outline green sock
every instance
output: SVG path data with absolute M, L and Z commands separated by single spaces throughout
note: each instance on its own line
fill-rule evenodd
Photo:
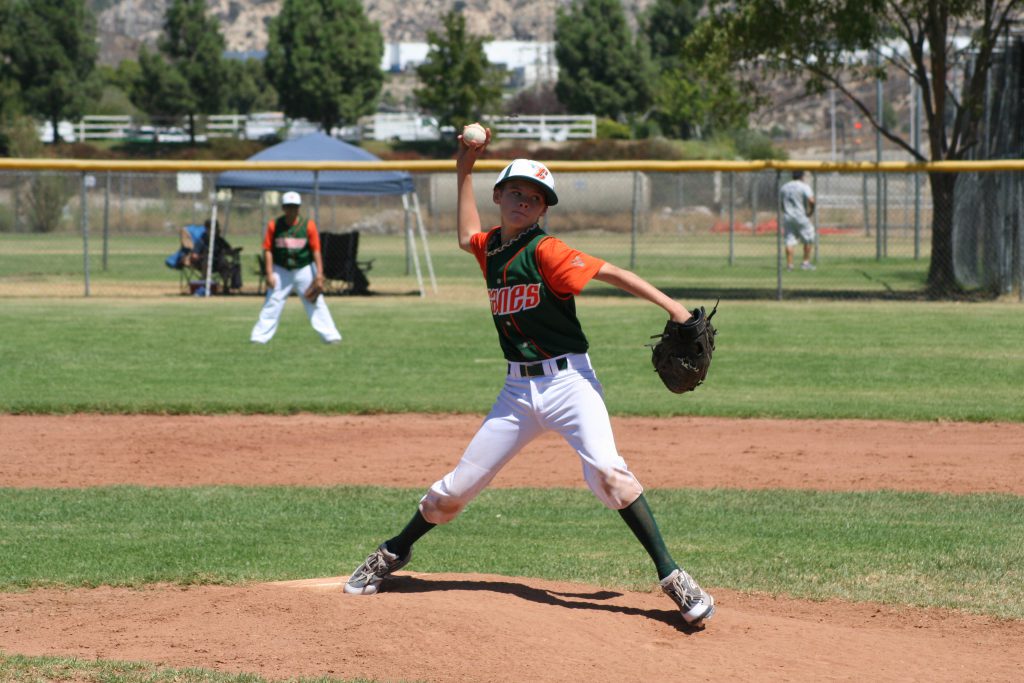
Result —
M 660 580 L 665 578 L 678 568 L 678 564 L 674 561 L 667 549 L 652 512 L 645 497 L 641 494 L 634 502 L 618 512 L 648 553 L 655 564 Z
M 388 540 L 384 543 L 389 551 L 396 554 L 400 557 L 405 557 L 411 549 L 412 545 L 436 525 L 428 522 L 423 517 L 418 509 L 412 518 L 400 534 Z

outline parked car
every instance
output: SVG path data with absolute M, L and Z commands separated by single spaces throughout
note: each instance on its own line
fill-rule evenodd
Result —
M 156 141 L 162 143 L 188 143 L 191 139 L 187 130 L 181 127 L 166 127 L 156 129 Z M 208 137 L 204 134 L 197 134 L 195 137 L 195 142 L 206 142 Z
M 126 131 L 124 139 L 129 142 L 146 142 L 144 143 L 154 142 L 156 138 L 156 129 L 152 126 L 144 126 L 132 127 Z

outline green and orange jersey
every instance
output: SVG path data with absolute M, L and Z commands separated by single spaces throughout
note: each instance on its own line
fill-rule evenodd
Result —
M 293 271 L 313 263 L 313 253 L 321 249 L 319 236 L 315 222 L 300 215 L 292 225 L 288 225 L 284 215 L 269 221 L 263 242 L 263 249 L 272 253 L 273 263 Z
M 606 262 L 571 248 L 535 225 L 518 241 L 495 253 L 500 237 L 500 227 L 473 235 L 470 242 L 472 251 L 485 275 L 492 315 L 505 358 L 514 362 L 532 362 L 571 353 L 586 353 L 589 344 L 576 315 L 575 298 Z

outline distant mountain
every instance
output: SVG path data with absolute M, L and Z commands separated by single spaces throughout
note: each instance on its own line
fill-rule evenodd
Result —
M 569 7 L 572 0 L 403 0 L 362 0 L 367 16 L 380 25 L 385 42 L 418 42 L 426 40 L 427 31 L 440 29 L 440 17 L 457 4 L 463 5 L 469 31 L 476 35 L 486 35 L 498 40 L 551 41 L 553 34 L 557 7 Z M 115 65 L 122 59 L 135 57 L 141 44 L 154 45 L 162 31 L 163 17 L 170 0 L 87 0 L 97 17 L 101 63 Z M 208 11 L 219 20 L 229 51 L 244 52 L 265 49 L 267 41 L 267 24 L 280 10 L 284 0 L 207 0 Z M 624 0 L 623 5 L 629 17 L 650 5 L 653 0 Z

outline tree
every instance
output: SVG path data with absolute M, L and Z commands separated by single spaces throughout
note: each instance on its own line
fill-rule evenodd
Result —
M 159 53 L 154 53 L 143 47 L 139 52 L 138 72 L 130 93 L 132 103 L 152 116 L 179 117 L 187 114 L 194 109 L 194 100 L 187 82 L 181 72 L 171 67 Z
M 725 0 L 711 0 L 709 15 L 692 35 L 690 48 L 697 53 L 707 51 L 728 56 L 728 64 L 739 67 L 748 79 L 758 71 L 803 75 L 809 92 L 822 92 L 830 86 L 847 98 L 881 134 L 920 161 L 961 160 L 976 143 L 983 114 L 985 86 L 1000 37 L 1021 18 L 1024 0 L 861 0 L 857 2 L 826 0 L 749 0 L 741 4 Z M 871 103 L 858 98 L 851 84 L 867 78 L 883 78 L 891 69 L 905 72 L 921 90 L 928 135 L 928 152 L 920 154 L 899 132 L 887 125 Z M 953 221 L 955 173 L 930 173 L 933 204 L 931 258 L 927 281 L 928 290 L 937 297 L 957 293 L 953 256 Z
M 186 85 L 188 93 L 186 111 L 181 113 L 187 114 L 190 139 L 195 142 L 195 119 L 198 114 L 211 114 L 219 112 L 224 103 L 223 92 L 225 72 L 223 61 L 225 42 L 220 32 L 217 20 L 206 15 L 206 0 L 173 0 L 166 12 L 164 22 L 164 33 L 158 42 L 159 49 Z M 175 112 L 163 112 L 169 116 Z
M 418 104 L 436 116 L 442 125 L 452 125 L 458 130 L 469 123 L 479 120 L 495 106 L 501 97 L 501 74 L 488 60 L 483 45 L 492 38 L 471 35 L 466 31 L 465 16 L 453 9 L 442 18 L 443 34 L 431 31 L 427 34 L 429 47 L 427 58 L 416 70 L 422 86 L 416 93 Z
M 8 38 L 0 39 L 0 63 L 17 84 L 25 111 L 39 116 L 53 125 L 55 143 L 60 141 L 58 126 L 60 120 L 78 118 L 84 114 L 86 106 L 96 89 L 96 82 L 91 78 L 96 61 L 95 23 L 83 0 L 34 0 L 30 2 L 10 2 L 5 9 L 4 32 Z
M 18 114 L 20 99 L 19 87 L 10 57 L 12 45 L 15 41 L 15 37 L 11 29 L 13 25 L 13 0 L 0 0 L 0 154 L 7 154 L 11 144 L 12 130 Z
M 559 67 L 559 74 L 555 92 L 572 114 L 590 113 L 623 121 L 628 115 L 647 111 L 652 101 L 653 71 L 649 54 L 630 32 L 620 0 L 574 0 L 569 10 L 557 9 L 555 39 L 556 43 L 555 54 Z
M 224 94 L 227 107 L 230 112 L 238 114 L 248 114 L 254 111 L 268 110 L 277 108 L 278 96 L 276 91 L 270 84 L 266 76 L 263 61 L 257 59 L 225 60 L 226 76 Z
M 686 39 L 692 32 L 697 21 L 697 13 L 704 4 L 699 0 L 655 0 L 642 16 L 642 25 L 649 45 L 651 57 L 659 68 L 676 68 L 681 66 L 682 47 Z
M 694 59 L 686 54 L 684 47 L 697 22 L 697 15 L 703 4 L 698 0 L 656 0 L 641 17 L 641 23 L 657 73 L 651 115 L 666 135 L 685 139 L 698 135 L 706 137 L 719 129 L 730 130 L 745 128 L 751 104 L 718 60 L 713 60 L 710 55 L 703 55 L 701 60 Z
M 383 40 L 378 25 L 367 18 L 360 0 L 285 0 L 280 14 L 270 22 L 266 67 L 268 78 L 277 91 L 281 105 L 288 116 L 305 118 L 315 122 L 327 133 L 339 125 L 354 124 L 359 117 L 374 112 L 383 84 L 381 65 L 383 54 Z

